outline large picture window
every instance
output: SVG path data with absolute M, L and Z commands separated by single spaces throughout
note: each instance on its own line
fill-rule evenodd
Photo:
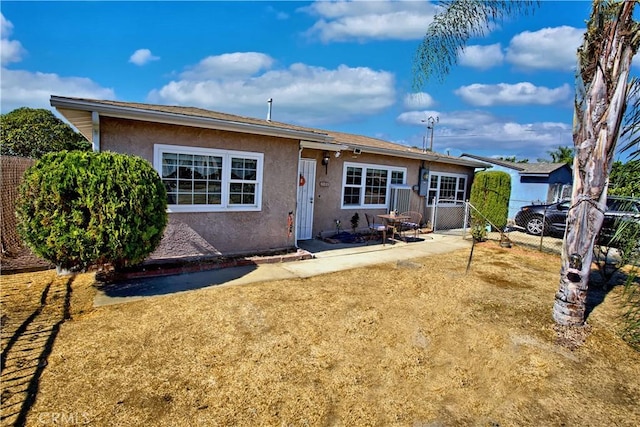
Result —
M 463 203 L 465 199 L 466 191 L 467 176 L 458 174 L 436 173 L 430 173 L 429 188 L 427 204 L 432 205 L 435 199 L 438 204 L 454 204 Z
M 405 184 L 406 180 L 406 168 L 396 168 L 387 166 L 373 165 L 366 165 L 354 163 L 345 163 L 344 168 L 343 177 L 342 208 L 366 207 L 371 208 L 380 208 L 388 206 L 390 188 L 391 184 Z
M 258 153 L 164 145 L 154 145 L 154 165 L 161 177 L 167 191 L 169 210 L 174 212 L 219 211 L 235 210 L 254 211 L 261 209 L 261 190 L 263 154 Z

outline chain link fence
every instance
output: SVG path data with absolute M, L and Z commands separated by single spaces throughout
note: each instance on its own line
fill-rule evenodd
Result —
M 426 218 L 431 223 L 434 232 L 449 235 L 457 235 L 467 239 L 472 239 L 478 228 L 483 230 L 482 234 L 484 239 L 507 243 L 552 253 L 560 254 L 562 249 L 563 233 L 558 230 L 554 231 L 558 225 L 553 223 L 554 219 L 547 210 L 546 205 L 540 205 L 538 209 L 529 213 L 522 213 L 518 218 L 517 223 L 515 217 L 507 219 L 507 226 L 501 229 L 492 224 L 470 202 L 458 202 L 442 201 L 434 201 L 426 209 Z M 474 223 L 471 218 L 480 218 L 480 223 Z M 522 201 L 522 206 L 529 205 L 530 201 L 526 202 Z
M 18 194 L 18 189 L 25 171 L 36 162 L 32 159 L 8 156 L 0 156 L 1 184 L 1 201 L 0 220 L 1 226 L 0 233 L 2 254 L 9 256 L 18 252 L 23 248 L 21 240 L 17 232 L 16 226 L 15 205 Z
M 556 204 L 532 204 L 528 202 L 519 209 L 515 215 L 509 215 L 506 226 L 499 227 L 489 221 L 486 216 L 469 202 L 459 203 L 434 203 L 426 208 L 427 218 L 433 226 L 433 231 L 440 234 L 457 235 L 469 239 L 475 238 L 498 241 L 507 245 L 511 244 L 550 253 L 561 254 L 567 215 L 571 205 L 570 199 Z M 602 242 L 596 244 L 596 259 L 603 257 L 607 260 L 613 254 L 620 252 L 618 248 L 623 244 L 640 247 L 639 240 L 640 230 L 637 225 L 633 227 L 625 227 L 626 221 L 620 221 L 616 220 L 615 227 L 620 233 L 612 247 L 604 246 Z M 606 233 L 599 236 L 597 242 L 609 241 Z M 637 235 L 631 236 L 632 231 Z M 619 254 L 614 255 L 619 258 Z

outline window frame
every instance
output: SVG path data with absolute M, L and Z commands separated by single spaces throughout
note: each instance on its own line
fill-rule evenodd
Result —
M 407 167 L 402 167 L 367 163 L 345 162 L 343 165 L 343 169 L 341 187 L 341 197 L 340 201 L 341 209 L 374 209 L 387 208 L 389 205 L 389 198 L 391 194 L 391 189 L 392 185 L 406 185 L 407 177 Z M 387 181 L 385 189 L 385 204 L 365 204 L 365 191 L 367 187 L 367 169 L 374 170 L 385 170 L 387 173 Z M 359 204 L 345 204 L 345 192 L 346 188 L 359 188 Z M 347 172 L 349 168 L 357 168 L 361 169 L 360 180 L 360 185 L 351 184 L 347 184 Z M 394 171 L 396 173 L 402 172 L 403 176 L 402 183 L 395 182 L 392 184 Z M 397 174 L 396 179 L 397 182 Z
M 221 204 L 167 204 L 167 212 L 249 212 L 262 210 L 262 200 L 264 153 L 199 147 L 159 144 L 154 144 L 154 167 L 162 180 L 163 157 L 164 153 L 191 155 L 214 156 L 222 158 L 221 179 Z M 253 204 L 232 204 L 230 198 L 231 184 L 239 183 L 255 184 L 255 199 Z M 256 180 L 240 180 L 231 176 L 233 158 L 256 161 Z
M 429 172 L 428 185 L 426 201 L 426 206 L 433 206 L 431 192 L 435 191 L 437 196 L 436 200 L 438 205 L 456 206 L 464 203 L 466 198 L 469 180 L 469 176 L 465 174 L 441 172 Z M 455 196 L 454 202 L 449 199 L 440 199 L 442 188 L 442 177 L 455 178 L 455 189 L 453 189 Z M 433 177 L 437 177 L 437 184 L 435 188 L 431 186 Z M 464 188 L 460 189 L 460 179 L 464 179 Z M 459 199 L 458 196 L 461 192 L 463 198 Z

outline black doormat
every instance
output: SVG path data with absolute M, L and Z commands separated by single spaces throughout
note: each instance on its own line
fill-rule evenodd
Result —
M 342 243 L 363 243 L 365 240 L 363 236 L 359 233 L 354 234 L 347 232 L 341 232 L 333 235 L 333 236 L 323 239 L 326 242 L 335 244 Z

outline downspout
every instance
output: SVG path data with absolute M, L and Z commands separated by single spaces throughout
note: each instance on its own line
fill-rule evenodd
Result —
M 97 152 L 101 152 L 100 143 L 100 131 L 99 114 L 97 111 L 93 111 L 92 113 L 92 143 L 93 151 Z

